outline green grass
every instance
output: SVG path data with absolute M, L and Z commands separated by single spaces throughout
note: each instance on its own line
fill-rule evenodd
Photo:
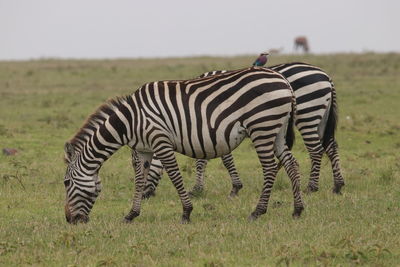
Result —
M 129 94 L 143 83 L 156 80 L 189 78 L 213 69 L 233 69 L 247 66 L 254 60 L 253 56 L 226 58 L 195 58 L 116 60 L 46 60 L 22 62 L 0 62 L 0 148 L 15 148 L 20 151 L 14 156 L 0 155 L 0 265 L 75 266 L 153 266 L 200 266 L 349 265 L 394 266 L 400 263 L 400 119 L 400 54 L 340 54 L 319 56 L 272 56 L 270 64 L 293 61 L 305 61 L 322 67 L 333 77 L 338 95 L 340 112 L 337 138 L 346 185 L 341 196 L 333 195 L 331 169 L 327 158 L 323 162 L 319 192 L 304 196 L 306 208 L 301 218 L 297 220 L 291 218 L 293 203 L 289 180 L 284 173 L 280 172 L 273 190 L 268 212 L 251 224 L 246 219 L 257 203 L 262 184 L 261 168 L 250 142 L 246 140 L 233 154 L 244 185 L 237 199 L 229 199 L 230 184 L 229 177 L 220 160 L 214 160 L 209 163 L 206 176 L 206 190 L 202 197 L 193 200 L 194 208 L 189 225 L 180 225 L 181 206 L 177 193 L 166 177 L 162 180 L 156 197 L 144 202 L 141 215 L 131 224 L 122 223 L 123 215 L 129 211 L 133 192 L 132 173 L 129 148 L 123 148 L 105 163 L 100 173 L 103 183 L 103 190 L 91 213 L 91 221 L 84 225 L 71 226 L 66 223 L 63 208 L 65 192 L 62 180 L 65 170 L 63 159 L 63 145 L 79 128 L 87 117 L 104 101 L 113 96 Z M 300 164 L 303 190 L 307 183 L 310 164 L 301 139 L 297 136 L 294 153 Z M 192 160 L 178 155 L 187 190 L 194 185 L 194 175 L 191 170 Z

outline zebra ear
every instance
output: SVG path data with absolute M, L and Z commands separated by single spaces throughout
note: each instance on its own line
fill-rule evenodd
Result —
M 70 163 L 73 159 L 75 153 L 75 149 L 73 145 L 71 143 L 67 142 L 67 144 L 66 142 L 64 147 L 65 155 L 65 159 L 66 163 Z

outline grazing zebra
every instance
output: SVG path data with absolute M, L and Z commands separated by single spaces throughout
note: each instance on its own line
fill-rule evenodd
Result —
M 295 123 L 301 134 L 311 159 L 311 170 L 309 183 L 307 188 L 307 192 L 313 192 L 318 191 L 318 185 L 322 155 L 326 152 L 331 162 L 333 172 L 334 184 L 333 192 L 339 194 L 344 183 L 343 177 L 341 173 L 337 143 L 334 135 L 337 122 L 337 112 L 336 93 L 332 82 L 330 78 L 324 71 L 317 67 L 304 63 L 295 62 L 272 66 L 270 68 L 281 73 L 290 82 L 295 94 L 297 105 L 297 112 L 295 118 Z M 154 159 L 150 170 L 152 174 L 148 178 L 145 189 L 144 198 L 153 196 L 162 174 L 162 166 L 158 160 Z M 231 196 L 235 196 L 243 186 L 240 180 L 231 154 L 227 154 L 221 158 L 231 177 L 232 185 Z M 204 174 L 207 160 L 199 159 L 196 162 L 196 183 L 191 192 L 195 193 L 202 192 L 204 185 Z M 206 77 L 211 75 L 215 75 L 228 72 L 225 70 L 220 70 L 203 73 L 200 77 Z
M 249 136 L 254 145 L 263 169 L 264 183 L 259 202 L 248 219 L 255 219 L 266 212 L 271 191 L 277 172 L 277 164 L 274 158 L 274 153 L 282 162 L 291 179 L 294 199 L 294 217 L 299 217 L 304 207 L 300 190 L 298 164 L 286 145 L 285 136 L 288 124 L 295 107 L 295 99 L 291 87 L 281 74 L 264 68 L 252 67 L 210 77 L 181 81 L 163 81 L 148 83 L 144 85 L 131 95 L 109 101 L 94 113 L 70 141 L 65 144 L 65 159 L 67 166 L 64 182 L 66 190 L 66 203 L 65 208 L 66 220 L 70 223 L 85 222 L 89 221 L 89 213 L 101 189 L 100 179 L 98 173 L 103 163 L 121 147 L 127 145 L 135 151 L 135 191 L 131 210 L 125 217 L 125 221 L 130 222 L 140 214 L 141 202 L 145 179 L 148 175 L 153 154 L 160 160 L 177 191 L 183 206 L 182 223 L 190 222 L 190 215 L 193 208 L 189 197 L 183 185 L 182 177 L 177 164 L 174 151 L 195 158 L 209 159 L 228 154 L 240 144 L 245 137 Z

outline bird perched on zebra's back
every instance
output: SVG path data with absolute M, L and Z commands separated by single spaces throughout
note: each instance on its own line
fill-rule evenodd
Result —
M 264 66 L 267 62 L 269 53 L 267 52 L 263 52 L 265 53 L 261 53 L 258 58 L 257 58 L 253 64 L 253 66 Z

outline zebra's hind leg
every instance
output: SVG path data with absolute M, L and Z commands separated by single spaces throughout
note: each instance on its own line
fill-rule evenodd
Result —
M 190 197 L 194 197 L 198 196 L 203 192 L 204 188 L 204 183 L 205 169 L 207 165 L 208 161 L 209 160 L 201 159 L 197 159 L 196 162 L 196 183 L 195 185 L 189 193 Z
M 183 211 L 182 218 L 181 222 L 185 224 L 190 222 L 190 215 L 193 208 L 191 201 L 187 192 L 184 187 L 182 178 L 176 159 L 174 152 L 171 148 L 162 146 L 158 151 L 156 148 L 155 152 L 158 158 L 161 162 L 165 169 L 171 181 L 175 187 L 177 191 L 181 201 L 183 207 Z
M 307 138 L 303 137 L 305 141 L 307 150 L 308 150 L 310 156 L 311 162 L 311 167 L 309 183 L 305 192 L 307 193 L 316 192 L 319 190 L 319 182 L 321 163 L 322 158 L 324 151 L 324 150 L 318 138 L 317 143 L 307 143 Z
M 134 167 L 136 173 L 135 178 L 135 191 L 133 199 L 133 204 L 131 209 L 129 213 L 124 218 L 125 222 L 130 222 L 136 217 L 140 215 L 142 195 L 144 189 L 145 181 L 146 180 L 153 154 L 154 153 L 148 153 L 132 151 L 132 163 Z
M 274 157 L 274 142 L 276 138 L 276 133 L 272 132 L 264 132 L 261 122 L 259 126 L 262 130 L 257 131 L 257 128 L 248 130 L 248 134 L 253 143 L 262 167 L 264 180 L 263 187 L 260 197 L 259 201 L 255 209 L 249 217 L 250 222 L 251 221 L 256 219 L 263 214 L 266 213 L 271 192 L 277 173 L 277 164 Z
M 144 191 L 142 197 L 143 199 L 147 199 L 153 196 L 155 196 L 155 192 L 160 180 L 161 180 L 163 171 L 163 167 L 160 161 L 155 157 L 154 157 L 151 163 L 150 169 L 147 178 Z
M 238 192 L 242 189 L 243 185 L 240 179 L 234 163 L 233 157 L 231 153 L 228 154 L 221 157 L 223 163 L 225 167 L 228 171 L 230 175 L 232 183 L 232 189 L 230 193 L 230 197 L 234 197 L 238 195 Z
M 270 196 L 273 185 L 276 177 L 277 171 L 277 165 L 273 157 L 273 152 L 272 154 L 272 158 L 268 160 L 262 160 L 262 167 L 263 171 L 264 181 L 262 192 L 258 203 L 255 209 L 251 214 L 249 218 L 250 222 L 256 219 L 260 216 L 266 213 Z
M 291 181 L 294 200 L 294 210 L 292 216 L 297 219 L 301 214 L 304 209 L 304 205 L 301 194 L 300 180 L 299 165 L 297 161 L 294 157 L 287 145 L 285 136 L 287 131 L 287 127 L 283 127 L 279 133 L 276 138 L 274 146 L 275 155 L 279 160 L 278 170 L 279 166 L 283 166 Z
M 333 138 L 331 138 L 328 143 L 326 147 L 326 152 L 331 162 L 333 174 L 334 185 L 333 189 L 333 193 L 340 194 L 341 194 L 341 189 L 345 184 L 344 179 L 341 173 L 340 163 L 338 151 L 338 146 L 336 142 Z
M 304 209 L 304 205 L 301 194 L 300 183 L 299 165 L 289 149 L 285 149 L 284 151 L 277 156 L 280 162 L 284 168 L 289 177 L 291 181 L 294 200 L 294 210 L 292 216 L 297 219 L 301 214 Z

